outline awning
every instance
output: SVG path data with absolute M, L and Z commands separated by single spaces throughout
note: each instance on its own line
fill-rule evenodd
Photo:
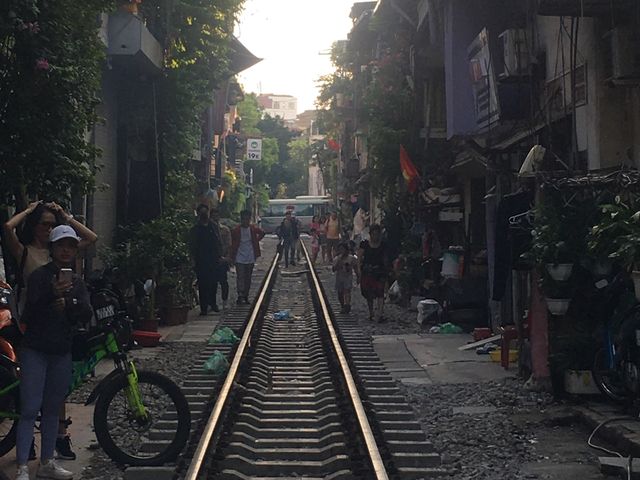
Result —
M 229 69 L 232 74 L 236 74 L 243 71 L 260 62 L 262 59 L 255 56 L 234 36 L 232 36 L 229 47 L 230 51 L 229 61 Z
M 478 178 L 486 176 L 487 164 L 487 158 L 472 149 L 464 149 L 466 150 L 457 155 L 454 163 L 450 168 L 450 170 L 464 177 L 471 178 Z

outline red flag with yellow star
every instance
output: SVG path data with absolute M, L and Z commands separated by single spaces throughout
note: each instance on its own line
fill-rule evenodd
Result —
M 400 165 L 402 174 L 404 178 L 407 183 L 409 192 L 414 193 L 417 189 L 419 185 L 419 181 L 420 177 L 418 172 L 415 166 L 411 160 L 404 146 L 400 144 Z

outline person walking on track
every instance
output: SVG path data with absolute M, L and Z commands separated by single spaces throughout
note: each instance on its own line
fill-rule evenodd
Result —
M 198 223 L 191 228 L 191 251 L 194 262 L 196 276 L 197 276 L 201 317 L 207 315 L 209 305 L 215 313 L 219 311 L 214 293 L 216 289 L 216 280 L 215 276 L 217 272 L 220 259 L 220 254 L 221 250 L 219 237 L 217 236 L 215 228 L 209 220 L 209 208 L 203 204 L 197 206 Z
M 295 266 L 295 259 L 296 243 L 299 238 L 298 225 L 296 220 L 292 215 L 291 211 L 287 211 L 283 220 L 278 230 L 278 235 L 283 243 L 283 249 L 285 265 L 286 269 L 290 264 Z
M 389 266 L 387 245 L 382 240 L 382 233 L 380 225 L 375 224 L 370 227 L 370 240 L 366 240 L 362 241 L 359 248 L 358 257 L 360 262 L 361 282 L 361 292 L 367 303 L 369 311 L 369 319 L 380 322 L 384 321 L 383 315 L 385 288 L 389 270 Z
M 249 304 L 249 295 L 251 286 L 252 274 L 255 263 L 261 254 L 259 242 L 265 235 L 264 231 L 255 225 L 251 223 L 251 212 L 246 210 L 240 213 L 241 224 L 231 231 L 231 258 L 234 263 L 236 268 L 237 294 L 237 305 Z
M 337 215 L 337 212 L 333 211 L 330 215 L 326 222 L 326 232 L 327 246 L 328 258 L 330 262 L 333 262 L 333 258 L 337 253 L 337 246 L 340 241 L 340 235 L 341 229 L 340 222 Z
M 358 269 L 358 265 L 356 257 L 349 251 L 349 245 L 345 242 L 338 244 L 337 253 L 333 265 L 333 270 L 335 273 L 335 284 L 341 308 L 341 313 L 350 313 L 351 309 L 351 293 L 353 285 L 353 275 L 355 271 L 357 281 L 359 282 L 360 277 Z
M 220 285 L 223 310 L 226 310 L 229 294 L 229 287 L 227 275 L 231 261 L 230 257 L 231 245 L 231 230 L 225 225 L 220 223 L 220 217 L 219 210 L 215 207 L 210 210 L 210 218 L 219 239 L 221 248 L 220 255 L 220 259 L 215 277 L 216 287 L 219 282 Z M 214 304 L 216 303 L 217 287 L 213 289 L 214 300 Z

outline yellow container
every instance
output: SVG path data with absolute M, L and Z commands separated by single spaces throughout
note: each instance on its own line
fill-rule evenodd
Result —
M 489 353 L 492 361 L 498 363 L 501 361 L 501 349 L 497 349 L 490 352 Z M 511 349 L 513 350 L 509 350 L 509 362 L 512 363 L 517 361 L 518 357 L 518 350 L 517 350 Z

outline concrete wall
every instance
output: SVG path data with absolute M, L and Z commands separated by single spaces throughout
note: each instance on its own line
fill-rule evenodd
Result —
M 522 14 L 524 2 L 514 2 L 510 0 L 449 0 L 445 3 L 444 28 L 445 33 L 444 46 L 444 54 L 447 122 L 447 138 L 474 133 L 478 130 L 475 117 L 474 101 L 467 50 L 471 43 L 486 26 L 489 32 L 489 41 L 493 48 L 498 41 L 498 37 L 504 30 L 515 27 L 514 23 Z
M 93 195 L 94 224 L 93 228 L 99 237 L 98 248 L 105 246 L 112 246 L 114 232 L 116 225 L 116 205 L 118 164 L 117 157 L 117 92 L 115 79 L 110 71 L 105 71 L 103 76 L 102 95 L 102 102 L 98 108 L 98 115 L 104 120 L 94 127 L 95 145 L 102 150 L 102 156 L 99 161 L 102 167 L 96 176 L 96 185 L 105 187 L 97 190 Z
M 576 111 L 579 151 L 587 151 L 588 164 L 589 170 L 616 166 L 629 161 L 629 155 L 640 165 L 640 100 L 637 87 L 613 87 L 606 84 L 605 63 L 606 41 L 603 37 L 604 28 L 600 27 L 595 18 L 581 18 L 578 45 L 578 64 L 587 63 L 588 98 L 586 106 L 578 107 Z M 564 52 L 565 71 L 569 72 L 569 38 L 567 33 L 562 30 L 559 17 L 537 17 L 538 50 L 545 52 L 546 62 L 547 82 L 562 74 L 562 56 Z M 565 19 L 566 28 L 570 31 L 570 19 Z M 562 45 L 558 36 L 562 35 Z

